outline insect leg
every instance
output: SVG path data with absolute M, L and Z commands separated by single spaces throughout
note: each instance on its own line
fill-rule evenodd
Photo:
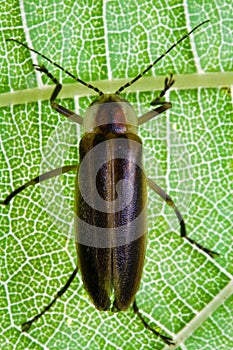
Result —
M 206 253 L 212 257 L 219 255 L 219 254 L 209 249 L 204 247 L 187 236 L 186 231 L 184 220 L 179 210 L 169 195 L 154 182 L 150 179 L 147 178 L 147 182 L 150 188 L 156 192 L 166 203 L 167 204 L 173 208 L 178 219 L 180 224 L 181 233 L 181 237 L 183 237 L 189 241 L 191 243 L 195 245 Z
M 70 165 L 68 166 L 64 166 L 50 171 L 40 175 L 34 178 L 28 182 L 18 188 L 12 192 L 7 196 L 5 200 L 0 201 L 0 204 L 5 205 L 9 204 L 9 203 L 17 194 L 21 192 L 26 188 L 30 186 L 33 186 L 44 181 L 57 176 L 65 173 L 70 171 L 77 170 L 78 166 L 76 165 Z
M 175 344 L 170 337 L 165 336 L 158 332 L 153 329 L 146 321 L 139 310 L 137 305 L 136 302 L 136 298 L 133 303 L 133 308 L 134 312 L 139 318 L 142 322 L 146 329 L 150 330 L 152 332 L 157 336 L 161 338 L 165 343 L 169 345 L 173 345 Z
M 50 73 L 44 65 L 34 65 L 37 70 L 41 72 L 46 74 L 54 83 L 56 85 L 51 97 L 50 98 L 51 107 L 59 113 L 71 120 L 81 125 L 82 125 L 83 121 L 83 118 L 80 116 L 69 110 L 61 105 L 56 103 L 55 100 L 57 97 L 62 88 L 62 84 L 60 84 L 58 80 Z
M 37 320 L 46 312 L 51 308 L 58 298 L 60 298 L 66 291 L 69 287 L 71 283 L 74 279 L 78 271 L 78 266 L 76 266 L 76 267 L 71 275 L 64 286 L 63 286 L 61 290 L 59 290 L 54 298 L 43 310 L 43 311 L 38 314 L 30 320 L 22 324 L 22 331 L 24 332 L 29 330 L 33 322 L 34 322 Z
M 144 123 L 167 110 L 168 108 L 169 110 L 172 106 L 172 104 L 171 102 L 161 101 L 161 98 L 165 95 L 166 91 L 168 91 L 174 83 L 176 81 L 173 79 L 173 75 L 171 74 L 169 78 L 167 77 L 165 78 L 164 87 L 159 96 L 151 102 L 152 107 L 153 106 L 157 105 L 161 105 L 160 106 L 150 111 L 143 115 L 138 118 L 138 125 L 140 125 Z

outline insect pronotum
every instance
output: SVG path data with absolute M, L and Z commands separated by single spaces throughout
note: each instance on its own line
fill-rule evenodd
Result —
M 78 263 L 67 282 L 50 303 L 39 313 L 30 320 L 22 324 L 22 331 L 28 331 L 33 323 L 52 307 L 56 300 L 64 294 L 80 269 L 84 286 L 96 308 L 102 310 L 125 311 L 132 305 L 134 311 L 146 328 L 162 339 L 166 344 L 174 344 L 172 338 L 164 335 L 152 328 L 147 322 L 137 306 L 135 296 L 140 285 L 146 248 L 147 220 L 147 185 L 156 192 L 167 204 L 173 208 L 180 224 L 181 236 L 208 254 L 213 257 L 216 253 L 202 246 L 187 236 L 184 220 L 179 210 L 171 198 L 155 183 L 146 177 L 143 169 L 142 154 L 142 144 L 137 132 L 137 126 L 144 123 L 170 108 L 172 103 L 160 101 L 166 92 L 174 83 L 173 76 L 166 78 L 164 88 L 159 95 L 150 105 L 157 106 L 141 117 L 137 118 L 134 110 L 128 101 L 121 97 L 120 93 L 139 79 L 176 46 L 201 26 L 209 20 L 198 25 L 173 45 L 162 55 L 146 68 L 143 72 L 121 87 L 114 94 L 105 94 L 96 87 L 79 79 L 42 54 L 15 39 L 7 39 L 15 42 L 36 53 L 82 84 L 100 94 L 88 108 L 84 118 L 67 109 L 55 101 L 62 87 L 56 78 L 48 71 L 44 65 L 35 65 L 37 70 L 47 75 L 56 84 L 50 100 L 52 108 L 64 116 L 84 126 L 84 134 L 79 145 L 80 165 L 61 166 L 35 178 L 13 191 L 0 203 L 6 205 L 18 194 L 28 187 L 39 183 L 51 178 L 70 171 L 76 171 L 75 198 L 75 234 Z M 113 291 L 114 301 L 111 306 L 110 296 Z

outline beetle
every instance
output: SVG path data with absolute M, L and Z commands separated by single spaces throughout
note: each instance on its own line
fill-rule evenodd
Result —
M 137 126 L 142 124 L 170 108 L 172 103 L 161 100 L 174 83 L 172 74 L 165 81 L 164 87 L 158 97 L 151 102 L 155 108 L 138 118 L 133 108 L 128 101 L 121 97 L 120 93 L 139 79 L 176 46 L 201 26 L 209 21 L 207 20 L 195 27 L 180 39 L 136 77 L 121 87 L 113 94 L 105 94 L 96 87 L 79 79 L 39 52 L 29 47 L 16 39 L 6 39 L 17 43 L 34 52 L 60 69 L 80 83 L 93 90 L 100 95 L 90 104 L 83 118 L 54 101 L 63 87 L 58 80 L 50 73 L 44 65 L 35 65 L 36 69 L 49 77 L 55 85 L 50 101 L 52 108 L 64 116 L 84 126 L 84 133 L 79 145 L 79 151 L 80 165 L 63 166 L 47 172 L 26 183 L 9 194 L 0 204 L 7 205 L 18 194 L 26 188 L 42 182 L 51 178 L 70 171 L 76 171 L 75 196 L 75 235 L 78 264 L 62 289 L 58 291 L 55 297 L 43 310 L 30 320 L 22 324 L 22 331 L 28 331 L 33 323 L 52 307 L 56 300 L 64 294 L 80 269 L 84 286 L 95 307 L 99 310 L 125 311 L 132 305 L 134 311 L 146 328 L 162 339 L 167 344 L 174 344 L 173 340 L 152 328 L 147 322 L 138 308 L 135 297 L 141 280 L 146 249 L 147 223 L 147 185 L 156 192 L 167 204 L 173 208 L 180 224 L 181 236 L 212 257 L 219 254 L 204 247 L 187 236 L 184 220 L 179 210 L 169 195 L 164 192 L 156 183 L 146 177 L 143 166 L 142 151 L 142 143 L 137 133 Z M 111 304 L 110 295 L 114 292 L 114 300 Z

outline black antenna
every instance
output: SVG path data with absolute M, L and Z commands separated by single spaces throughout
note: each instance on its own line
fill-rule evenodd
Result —
M 96 87 L 95 87 L 92 85 L 87 83 L 80 79 L 76 77 L 71 73 L 58 64 L 47 57 L 39 52 L 29 47 L 25 44 L 22 42 L 21 42 L 18 40 L 10 38 L 11 39 L 6 39 L 6 41 L 12 41 L 17 43 L 23 46 L 29 50 L 37 54 L 51 63 L 55 66 L 60 69 L 68 75 L 83 85 L 93 90 L 99 94 L 99 95 L 103 95 L 103 92 Z
M 210 22 L 210 20 L 206 20 L 195 27 L 189 32 L 180 39 L 174 44 L 163 54 L 158 58 L 151 64 L 142 72 L 137 76 L 133 79 L 122 86 L 115 92 L 115 94 L 119 94 L 120 93 L 126 88 L 130 86 L 142 77 L 146 73 L 158 62 L 165 56 L 175 47 L 184 40 L 192 33 L 198 29 L 199 27 L 208 22 Z

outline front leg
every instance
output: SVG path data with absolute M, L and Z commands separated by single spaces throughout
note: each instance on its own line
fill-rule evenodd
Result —
M 167 77 L 165 78 L 164 87 L 159 96 L 151 102 L 152 107 L 153 106 L 157 105 L 161 105 L 160 106 L 150 111 L 138 118 L 138 125 L 140 125 L 148 121 L 158 115 L 171 108 L 172 107 L 172 103 L 171 102 L 161 101 L 161 98 L 165 95 L 166 91 L 168 91 L 174 83 L 175 81 L 172 74 L 171 73 L 169 78 Z
M 62 88 L 62 84 L 60 84 L 58 80 L 50 73 L 44 65 L 34 65 L 37 70 L 41 72 L 46 74 L 54 83 L 56 85 L 51 97 L 50 96 L 50 101 L 51 107 L 59 113 L 71 120 L 81 125 L 83 124 L 83 118 L 59 104 L 55 102 L 55 100 L 57 97 Z

